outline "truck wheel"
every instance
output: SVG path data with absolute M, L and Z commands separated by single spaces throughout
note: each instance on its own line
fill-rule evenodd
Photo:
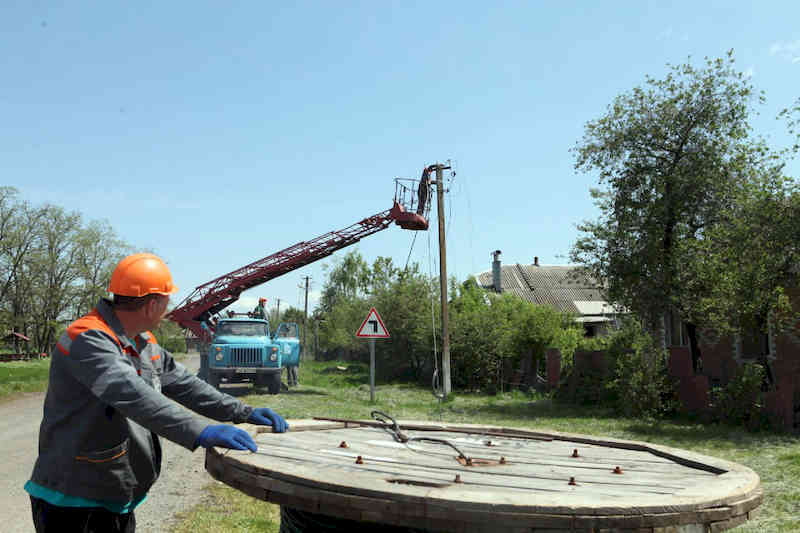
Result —
M 253 381 L 255 388 L 264 388 L 268 386 L 270 378 L 270 376 L 258 373 L 254 378 Z
M 274 373 L 268 376 L 267 385 L 269 394 L 279 394 L 281 387 L 281 373 Z

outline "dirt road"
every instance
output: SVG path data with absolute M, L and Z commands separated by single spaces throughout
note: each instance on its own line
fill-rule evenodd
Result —
M 41 421 L 44 394 L 26 394 L 14 400 L 0 403 L 0 505 L 0 530 L 6 533 L 34 533 L 28 496 L 23 489 L 24 483 L 28 480 L 37 455 L 39 425 Z M 164 457 L 161 476 L 149 494 L 147 500 L 136 509 L 137 531 L 158 532 L 167 532 L 175 514 L 200 502 L 203 494 L 202 488 L 214 481 L 204 470 L 204 453 L 201 448 L 193 453 L 162 438 Z M 183 362 L 191 372 L 196 372 L 199 362 L 198 353 L 193 353 Z

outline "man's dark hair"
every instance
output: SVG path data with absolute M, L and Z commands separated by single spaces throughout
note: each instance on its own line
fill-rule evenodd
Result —
M 154 293 L 139 297 L 126 296 L 114 294 L 113 301 L 113 305 L 114 309 L 126 311 L 135 311 L 145 306 L 149 301 L 154 300 L 162 295 Z

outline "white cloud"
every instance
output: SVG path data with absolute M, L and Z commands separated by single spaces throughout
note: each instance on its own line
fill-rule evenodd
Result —
M 800 63 L 800 39 L 793 41 L 780 41 L 773 43 L 770 47 L 770 55 L 776 56 L 776 55 L 794 64 Z

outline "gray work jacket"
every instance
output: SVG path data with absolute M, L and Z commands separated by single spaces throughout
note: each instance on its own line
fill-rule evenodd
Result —
M 160 435 L 191 450 L 196 449 L 196 440 L 207 424 L 175 401 L 205 416 L 221 421 L 245 422 L 253 409 L 208 385 L 191 374 L 158 344 L 150 332 L 143 333 L 130 341 L 108 300 L 101 300 L 92 312 L 72 323 L 61 337 L 52 358 L 39 439 L 39 453 L 31 479 L 35 483 L 67 495 L 96 500 L 125 503 L 139 499 L 145 495 L 160 473 L 161 457 Z

